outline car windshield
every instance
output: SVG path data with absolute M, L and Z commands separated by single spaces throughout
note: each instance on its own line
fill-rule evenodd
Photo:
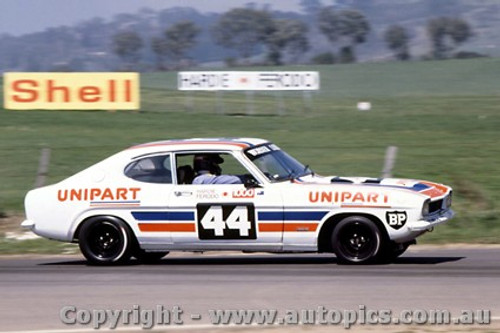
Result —
M 263 172 L 270 181 L 275 182 L 294 179 L 300 177 L 314 173 L 309 167 L 302 164 L 273 144 L 266 144 L 249 149 L 245 152 L 246 156 Z

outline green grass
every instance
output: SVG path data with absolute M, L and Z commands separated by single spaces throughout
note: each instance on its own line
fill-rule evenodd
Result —
M 78 246 L 75 244 L 56 242 L 45 239 L 21 240 L 17 240 L 2 238 L 0 238 L 0 254 L 4 255 L 13 254 L 73 254 L 78 253 Z
M 321 74 L 321 91 L 312 94 L 312 109 L 306 110 L 302 93 L 294 92 L 272 93 L 256 93 L 253 97 L 253 116 L 246 116 L 248 106 L 246 93 L 228 93 L 218 94 L 201 92 L 179 92 L 175 90 L 175 73 L 154 73 L 141 75 L 142 112 L 102 112 L 0 111 L 0 212 L 22 212 L 24 194 L 33 186 L 41 147 L 51 147 L 52 153 L 48 182 L 54 183 L 132 144 L 162 139 L 217 136 L 254 136 L 270 139 L 321 174 L 380 176 L 385 150 L 388 145 L 398 145 L 399 151 L 394 172 L 397 177 L 426 179 L 452 185 L 455 191 L 456 219 L 420 239 L 426 243 L 469 242 L 500 243 L 500 85 L 500 59 L 374 64 L 367 64 L 280 68 L 279 70 L 319 70 Z M 355 105 L 360 100 L 370 101 L 374 108 L 369 112 L 357 111 Z M 281 97 L 284 103 L 286 116 L 278 116 L 277 107 Z

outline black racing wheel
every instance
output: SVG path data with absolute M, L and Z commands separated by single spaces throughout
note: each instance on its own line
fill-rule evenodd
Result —
M 380 252 L 382 239 L 380 231 L 374 222 L 365 217 L 359 216 L 350 216 L 340 221 L 333 230 L 331 239 L 333 250 L 341 264 L 362 264 L 374 262 L 379 252 Z
M 129 260 L 132 254 L 133 240 L 133 236 L 128 226 L 121 220 L 115 217 L 105 216 L 100 216 L 91 218 L 85 221 L 80 230 L 78 237 L 80 250 L 90 264 L 99 265 L 107 265 L 120 264 Z

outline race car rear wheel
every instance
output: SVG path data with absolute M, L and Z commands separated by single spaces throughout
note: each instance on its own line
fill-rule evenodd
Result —
M 358 264 L 371 263 L 375 260 L 380 250 L 382 237 L 380 231 L 375 223 L 366 217 L 358 216 L 350 216 L 340 221 L 333 230 L 331 239 L 332 243 L 332 248 L 337 257 L 339 263 L 344 264 Z
M 132 246 L 132 235 L 127 225 L 119 219 L 114 217 L 103 217 L 92 218 L 84 222 L 80 230 L 78 237 L 80 250 L 90 264 L 99 265 L 107 265 L 120 264 L 130 259 Z

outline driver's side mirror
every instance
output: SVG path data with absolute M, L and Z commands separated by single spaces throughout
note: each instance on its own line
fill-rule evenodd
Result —
M 244 185 L 246 189 L 258 188 L 262 188 L 262 185 L 261 185 L 256 181 L 254 177 L 250 176 L 245 178 Z

